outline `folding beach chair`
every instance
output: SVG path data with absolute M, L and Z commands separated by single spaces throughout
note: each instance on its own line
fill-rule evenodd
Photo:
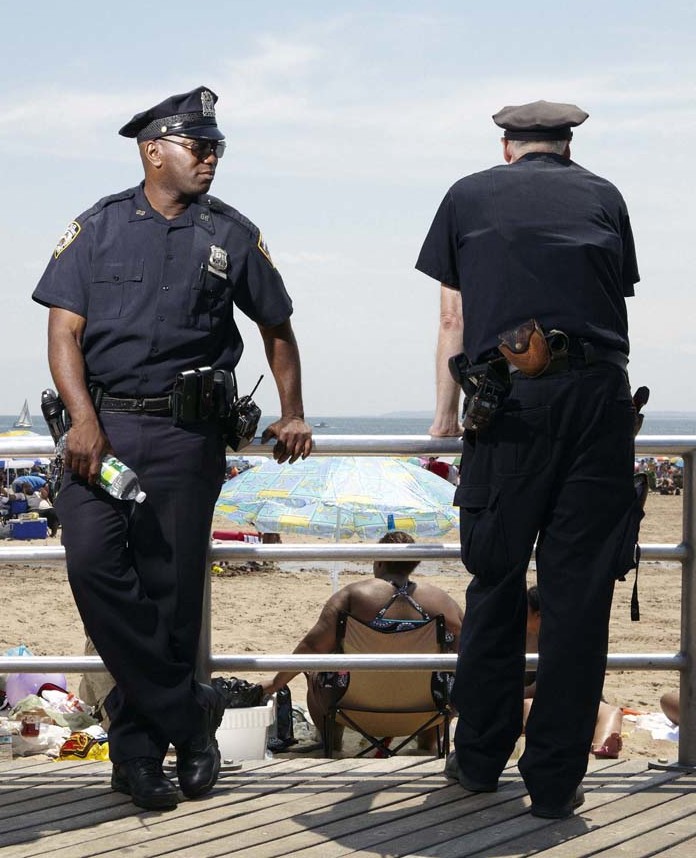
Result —
M 360 733 L 370 744 L 356 756 L 362 756 L 374 747 L 385 756 L 393 756 L 410 741 L 429 728 L 436 728 L 438 757 L 449 754 L 451 713 L 447 683 L 441 679 L 441 675 L 423 671 L 355 671 L 350 674 L 348 686 L 341 699 L 329 707 L 324 726 L 325 753 L 331 758 L 333 752 L 335 726 L 342 725 Z M 410 630 L 385 632 L 374 629 L 345 612 L 341 612 L 338 622 L 337 639 L 344 654 L 379 654 L 439 653 L 445 651 L 445 619 L 441 614 Z M 388 737 L 405 737 L 394 747 L 389 747 Z

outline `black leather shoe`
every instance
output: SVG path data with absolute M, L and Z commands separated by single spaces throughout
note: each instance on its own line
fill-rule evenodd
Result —
M 473 781 L 466 776 L 460 769 L 455 752 L 451 752 L 447 757 L 444 770 L 444 774 L 448 779 L 456 781 L 464 788 L 469 791 L 478 793 L 483 792 L 491 793 L 497 791 L 497 782 L 485 783 Z
M 218 779 L 221 761 L 216 736 L 216 732 L 222 720 L 225 708 L 225 698 L 215 689 L 205 685 L 205 692 L 208 699 L 203 730 L 189 742 L 177 747 L 177 774 L 181 790 L 188 799 L 197 798 L 211 791 Z
M 577 788 L 572 798 L 564 804 L 560 805 L 546 805 L 533 802 L 531 808 L 531 814 L 536 817 L 548 819 L 562 819 L 567 818 L 573 815 L 575 809 L 581 806 L 585 802 L 584 792 L 581 785 Z
M 178 799 L 176 787 L 164 774 L 160 760 L 153 758 L 146 757 L 132 759 L 120 764 L 113 764 L 111 783 L 112 790 L 130 795 L 135 805 L 147 809 L 153 810 L 172 809 L 177 807 Z

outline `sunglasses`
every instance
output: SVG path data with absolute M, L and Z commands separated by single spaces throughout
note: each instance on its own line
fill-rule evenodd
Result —
M 207 159 L 211 153 L 218 159 L 222 158 L 226 147 L 226 141 L 202 139 L 191 139 L 190 144 L 177 140 L 171 138 L 173 137 L 163 137 L 158 139 L 178 145 L 189 150 L 198 160 L 203 161 Z

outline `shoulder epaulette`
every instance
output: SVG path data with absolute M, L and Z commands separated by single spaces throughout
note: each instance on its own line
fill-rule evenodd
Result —
M 199 200 L 203 205 L 207 205 L 215 213 L 225 215 L 231 219 L 239 226 L 248 232 L 253 239 L 257 239 L 260 233 L 259 228 L 237 210 L 219 199 L 211 196 L 205 196 Z
M 76 220 L 80 223 L 84 223 L 87 219 L 101 211 L 109 205 L 116 202 L 131 198 L 135 195 L 137 188 L 131 188 L 102 198 L 98 201 L 90 208 L 78 216 Z

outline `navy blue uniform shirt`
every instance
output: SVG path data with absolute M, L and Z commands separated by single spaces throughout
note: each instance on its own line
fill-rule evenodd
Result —
M 60 241 L 32 297 L 41 304 L 65 309 L 86 318 L 82 349 L 90 381 L 100 383 L 108 393 L 132 396 L 157 396 L 170 391 L 178 372 L 203 366 L 233 369 L 239 361 L 244 345 L 233 317 L 233 304 L 259 325 L 270 326 L 285 322 L 292 314 L 292 303 L 257 228 L 233 208 L 208 195 L 201 196 L 178 218 L 169 221 L 149 206 L 142 185 L 105 198 L 72 222 Z
M 633 238 L 625 202 L 614 185 L 561 156 L 535 151 L 508 165 L 501 165 L 463 178 L 451 187 L 437 212 L 415 267 L 446 285 L 461 290 L 464 322 L 464 350 L 472 362 L 499 344 L 498 334 L 534 317 L 545 330 L 556 329 L 629 354 L 625 296 L 634 295 L 633 285 L 639 280 Z

